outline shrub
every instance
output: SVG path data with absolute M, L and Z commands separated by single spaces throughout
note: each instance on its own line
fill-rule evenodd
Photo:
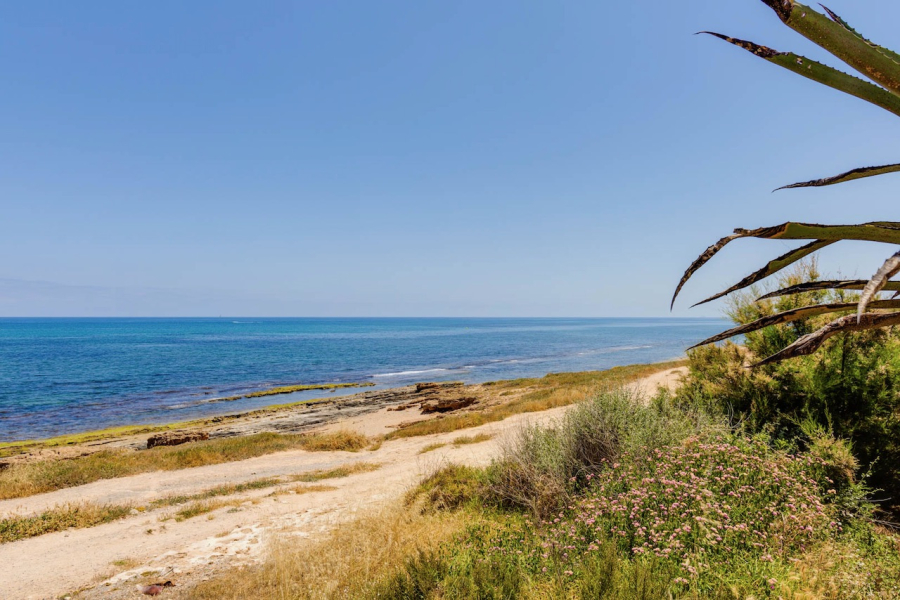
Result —
M 476 534 L 470 544 L 492 559 L 511 561 L 540 579 L 550 579 L 560 595 L 576 590 L 583 597 L 660 597 L 690 595 L 704 598 L 737 589 L 741 594 L 766 594 L 787 576 L 792 562 L 826 538 L 839 534 L 843 526 L 824 499 L 835 491 L 821 488 L 810 474 L 822 461 L 808 455 L 796 456 L 771 449 L 764 440 L 730 436 L 695 436 L 680 444 L 655 449 L 639 458 L 625 452 L 595 475 L 588 475 L 589 484 L 568 506 L 542 520 L 524 521 L 497 534 Z
M 624 452 L 636 456 L 644 455 L 713 426 L 712 421 L 701 412 L 679 410 L 673 406 L 665 394 L 658 396 L 649 404 L 644 404 L 634 394 L 621 390 L 600 394 L 570 410 L 556 427 L 524 427 L 504 447 L 502 457 L 488 469 L 489 496 L 502 505 L 524 507 L 537 516 L 543 516 L 565 504 L 570 496 L 585 487 L 591 476 L 613 461 Z
M 900 462 L 900 335 L 892 329 L 839 334 L 825 343 L 820 351 L 814 355 L 752 369 L 745 368 L 754 357 L 762 357 L 818 327 L 824 316 L 771 327 L 746 335 L 744 349 L 728 342 L 722 347 L 708 346 L 689 352 L 689 376 L 685 385 L 677 393 L 676 403 L 683 406 L 704 406 L 731 413 L 751 431 L 767 431 L 788 444 L 807 438 L 800 424 L 807 422 L 833 433 L 834 437 L 846 440 L 865 470 L 870 470 L 869 485 L 886 491 L 889 497 L 900 498 L 900 472 L 893 466 Z M 808 293 L 755 302 L 758 291 L 754 290 L 748 295 L 736 294 L 728 314 L 738 324 L 779 311 L 825 301 L 846 301 L 853 297 L 845 291 Z M 792 273 L 779 279 L 775 286 L 786 287 L 802 279 L 815 278 L 815 265 L 804 264 Z M 845 456 L 842 469 L 855 468 L 855 464 Z

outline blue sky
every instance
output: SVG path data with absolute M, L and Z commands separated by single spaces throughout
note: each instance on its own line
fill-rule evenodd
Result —
M 814 84 L 695 31 L 710 29 L 823 60 L 825 53 L 782 26 L 770 9 L 757 0 L 670 2 L 383 2 L 92 2 L 4 3 L 0 15 L 0 315 L 517 316 L 668 316 L 668 300 L 683 270 L 706 246 L 736 227 L 755 227 L 793 220 L 830 223 L 896 219 L 896 175 L 822 189 L 769 193 L 777 186 L 865 165 L 897 162 L 897 119 L 885 111 Z M 673 316 L 716 316 L 722 305 L 687 311 L 689 303 L 728 285 L 797 243 L 743 241 L 726 250 L 689 283 Z M 896 47 L 900 2 L 835 0 L 829 5 L 869 38 Z M 885 247 L 839 243 L 822 253 L 823 268 L 868 277 L 891 251 Z

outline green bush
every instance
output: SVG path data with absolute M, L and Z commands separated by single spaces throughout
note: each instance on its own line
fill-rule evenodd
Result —
M 554 427 L 523 427 L 505 447 L 503 456 L 489 467 L 487 475 L 488 497 L 503 506 L 526 508 L 539 517 L 553 512 L 586 487 L 591 477 L 624 453 L 634 456 L 648 455 L 656 449 L 675 443 L 698 432 L 715 428 L 713 422 L 704 412 L 691 409 L 683 410 L 674 407 L 666 395 L 659 395 L 649 403 L 627 391 L 620 390 L 602 393 L 576 406 Z
M 677 392 L 676 404 L 692 406 L 700 405 L 727 413 L 751 431 L 766 431 L 787 445 L 798 444 L 804 449 L 811 440 L 800 425 L 811 422 L 838 439 L 846 440 L 865 471 L 869 473 L 868 483 L 874 488 L 883 489 L 887 497 L 900 498 L 900 428 L 900 333 L 892 328 L 854 333 L 842 333 L 829 340 L 817 354 L 757 368 L 747 368 L 754 358 L 767 356 L 822 324 L 828 317 L 818 317 L 766 328 L 746 335 L 742 347 L 729 343 L 699 348 L 689 353 L 689 376 L 686 384 Z M 758 289 L 744 295 L 738 294 L 732 300 L 728 315 L 739 325 L 780 311 L 825 301 L 851 301 L 854 295 L 842 291 L 808 293 L 757 302 Z M 802 279 L 816 279 L 815 264 L 806 263 L 774 284 L 783 288 Z M 844 456 L 840 470 L 855 466 Z

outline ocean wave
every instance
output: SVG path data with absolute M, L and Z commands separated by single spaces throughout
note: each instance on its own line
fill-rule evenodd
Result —
M 424 374 L 426 373 L 443 372 L 449 371 L 451 369 L 441 368 L 432 368 L 434 369 L 415 370 L 396 372 L 389 373 L 375 374 L 371 377 L 379 378 L 392 377 L 400 377 L 404 376 Z

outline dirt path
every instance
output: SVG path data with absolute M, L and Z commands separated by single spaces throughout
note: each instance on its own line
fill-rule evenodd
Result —
M 281 493 L 272 496 L 272 488 L 226 497 L 243 503 L 182 521 L 162 520 L 173 509 L 158 509 L 92 528 L 71 530 L 0 545 L 0 599 L 57 598 L 80 589 L 84 598 L 144 598 L 136 589 L 136 584 L 170 580 L 181 585 L 213 576 L 218 569 L 259 559 L 271 535 L 314 536 L 367 508 L 399 497 L 425 474 L 447 462 L 484 465 L 497 455 L 503 438 L 526 423 L 547 423 L 559 418 L 568 408 L 564 407 L 543 412 L 517 415 L 506 420 L 457 432 L 389 441 L 377 450 L 356 453 L 290 451 L 236 462 L 171 472 L 160 472 L 103 481 L 31 497 L 0 502 L 0 516 L 35 513 L 62 504 L 80 502 L 145 504 L 164 496 L 198 493 L 215 486 L 326 469 L 363 461 L 381 464 L 376 471 L 320 482 L 336 489 L 302 494 Z M 359 428 L 370 434 L 397 419 L 395 412 L 373 412 L 358 423 L 349 418 L 343 426 Z M 650 393 L 659 385 L 674 386 L 684 369 L 672 369 L 651 376 L 631 386 Z M 449 445 L 460 435 L 490 434 L 493 438 L 482 443 L 457 446 Z M 448 446 L 420 455 L 424 447 L 441 442 Z

